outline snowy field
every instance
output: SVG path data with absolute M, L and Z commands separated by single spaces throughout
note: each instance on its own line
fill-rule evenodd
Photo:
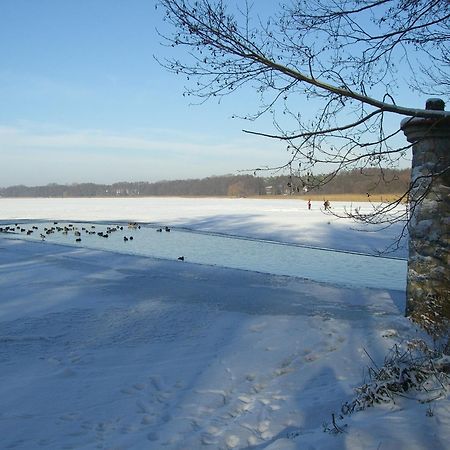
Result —
M 225 449 L 281 450 L 326 449 L 450 449 L 450 403 L 447 397 L 430 405 L 399 397 L 397 402 L 354 413 L 338 423 L 346 431 L 336 435 L 323 430 L 344 402 L 354 399 L 354 388 L 367 381 L 367 366 L 381 363 L 393 344 L 404 345 L 404 340 L 423 337 L 403 316 L 405 291 L 376 288 L 352 288 L 299 278 L 204 265 L 24 240 L 0 233 L 0 449 Z M 131 221 L 150 223 L 364 253 L 376 253 L 389 246 L 400 228 L 374 233 L 356 229 L 354 224 L 322 214 L 319 202 L 308 211 L 305 202 L 295 200 L 205 199 L 155 198 L 151 199 L 0 199 L 0 223 L 25 220 Z M 406 249 L 399 249 L 395 256 L 405 257 Z M 344 204 L 331 204 L 338 211 Z

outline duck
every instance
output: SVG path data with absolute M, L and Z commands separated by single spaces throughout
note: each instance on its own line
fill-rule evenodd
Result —
M 180 256 L 179 258 L 178 256 L 178 260 L 183 261 L 185 260 L 185 257 L 184 256 Z

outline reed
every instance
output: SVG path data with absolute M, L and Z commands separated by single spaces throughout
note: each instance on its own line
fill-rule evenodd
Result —
M 264 195 L 250 198 L 269 199 L 293 200 L 293 199 L 307 202 L 308 200 L 315 201 L 322 201 L 328 200 L 331 202 L 381 202 L 389 203 L 397 200 L 403 195 L 394 193 L 392 194 L 374 194 L 369 197 L 365 194 L 318 194 L 292 195 L 294 196 L 286 195 Z

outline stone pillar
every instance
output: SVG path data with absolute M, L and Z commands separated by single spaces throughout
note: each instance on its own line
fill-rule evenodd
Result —
M 411 178 L 411 189 L 409 199 L 410 216 L 409 227 L 409 248 L 406 315 L 423 327 L 435 338 L 448 338 L 450 321 L 450 273 L 449 269 L 450 235 L 450 114 L 442 118 L 425 119 L 419 118 L 410 118 L 402 120 L 401 127 L 412 147 L 413 154 Z M 431 99 L 427 101 L 426 109 L 435 110 L 444 110 L 445 104 L 441 99 Z

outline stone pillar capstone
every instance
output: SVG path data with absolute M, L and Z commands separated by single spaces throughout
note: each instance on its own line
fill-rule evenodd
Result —
M 407 118 L 402 121 L 401 127 L 412 147 L 413 154 L 409 200 L 409 251 L 407 284 L 406 315 L 421 326 L 435 338 L 448 338 L 450 321 L 450 233 L 450 113 L 437 118 Z M 445 105 L 441 99 L 428 99 L 426 109 L 444 111 Z

